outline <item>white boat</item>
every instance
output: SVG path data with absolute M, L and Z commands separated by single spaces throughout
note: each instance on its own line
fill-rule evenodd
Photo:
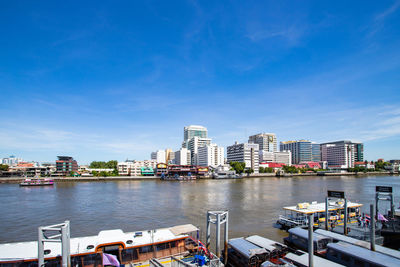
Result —
M 276 223 L 279 227 L 286 230 L 295 227 L 308 226 L 308 214 L 314 214 L 314 226 L 317 227 L 325 223 L 325 203 L 319 203 L 315 202 L 309 203 L 305 202 L 303 203 L 299 203 L 295 206 L 291 206 L 283 207 L 284 213 L 283 215 L 280 215 L 278 220 Z M 329 213 L 328 224 L 342 224 L 344 217 L 344 201 L 329 201 L 329 207 L 328 209 Z M 364 205 L 363 204 L 347 201 L 349 223 L 357 222 L 357 218 L 361 216 L 359 208 Z
M 190 260 L 197 251 L 202 251 L 208 263 L 214 266 L 221 266 L 218 258 L 207 250 L 201 242 L 195 238 L 199 230 L 190 224 L 154 230 L 124 233 L 121 229 L 101 231 L 97 236 L 79 237 L 70 239 L 71 266 L 90 267 L 103 267 L 103 254 L 110 254 L 116 256 L 120 264 L 129 264 L 132 266 L 149 266 L 149 260 L 156 259 L 162 264 L 169 264 L 175 260 Z M 13 266 L 29 266 L 38 262 L 38 241 L 22 242 L 16 243 L 0 244 L 0 267 Z M 46 266 L 61 266 L 61 245 L 58 243 L 52 243 L 46 242 L 44 247 L 45 261 Z

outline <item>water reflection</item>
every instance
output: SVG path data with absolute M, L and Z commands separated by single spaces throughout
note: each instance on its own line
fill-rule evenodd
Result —
M 396 204 L 399 200 L 400 186 L 398 182 L 399 176 L 370 176 L 368 177 L 328 177 L 274 178 L 254 178 L 238 180 L 203 180 L 179 182 L 151 181 L 133 181 L 65 183 L 57 183 L 54 187 L 22 188 L 14 184 L 0 184 L 0 220 L 1 224 L 0 243 L 37 239 L 37 226 L 62 222 L 67 219 L 71 221 L 72 236 L 96 235 L 99 231 L 107 229 L 121 229 L 125 231 L 133 231 L 172 226 L 179 224 L 192 223 L 205 230 L 206 210 L 230 210 L 230 229 L 229 233 L 231 237 L 252 234 L 259 234 L 280 241 L 284 233 L 272 227 L 283 207 L 306 201 L 323 201 L 327 190 L 345 191 L 348 198 L 352 201 L 368 204 L 374 200 L 376 185 L 394 186 Z M 369 208 L 367 204 L 363 209 L 367 212 Z

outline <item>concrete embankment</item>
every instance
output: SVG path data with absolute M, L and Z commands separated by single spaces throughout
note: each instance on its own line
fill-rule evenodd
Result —
M 93 182 L 116 181 L 128 181 L 151 180 L 155 180 L 160 179 L 160 177 L 152 176 L 109 176 L 107 177 L 53 177 L 55 182 Z M 381 172 L 359 173 L 349 173 L 325 173 L 324 176 L 357 176 L 359 177 L 371 175 L 391 175 L 391 172 Z M 25 177 L 0 177 L 0 183 L 19 183 L 23 181 Z M 244 174 L 243 178 L 271 178 L 276 177 L 275 173 L 265 173 L 261 174 L 253 174 L 249 176 L 245 175 Z M 301 173 L 299 174 L 291 174 L 288 176 L 280 177 L 282 178 L 300 177 L 315 176 L 318 174 L 314 173 Z M 198 179 L 212 179 L 212 177 L 201 177 Z

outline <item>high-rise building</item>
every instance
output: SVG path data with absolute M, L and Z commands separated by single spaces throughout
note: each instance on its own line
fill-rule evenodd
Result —
M 231 162 L 244 162 L 247 170 L 249 168 L 253 169 L 255 173 L 259 173 L 259 146 L 258 144 L 250 143 L 244 143 L 238 144 L 236 141 L 235 144 L 227 147 L 227 159 L 228 163 Z
M 211 145 L 206 145 L 198 148 L 198 165 L 203 166 L 209 166 L 216 167 L 224 164 L 224 148 L 220 147 L 215 144 L 209 144 Z
M 196 125 L 192 125 L 184 127 L 184 140 L 181 147 L 188 148 L 188 144 L 189 140 L 193 138 L 193 137 L 206 138 L 208 137 L 208 133 L 207 128 L 202 126 Z
M 287 150 L 291 151 L 292 157 L 292 164 L 298 164 L 301 162 L 321 161 L 319 157 L 318 159 L 318 151 L 319 145 L 315 144 L 315 146 L 314 147 L 313 143 L 307 140 L 300 140 L 296 141 L 290 141 L 280 142 L 280 150 L 283 151 L 283 150 Z
M 59 174 L 64 175 L 68 175 L 71 173 L 69 172 L 74 172 L 78 171 L 78 166 L 77 161 L 72 158 L 74 157 L 64 156 L 58 156 L 58 160 L 56 160 L 56 172 Z
M 336 167 L 345 169 L 354 167 L 354 163 L 358 161 L 363 161 L 364 157 L 363 156 L 363 144 L 354 142 L 347 140 L 341 140 L 343 141 L 338 141 L 325 143 L 321 144 L 321 161 L 328 161 L 328 167 Z
M 261 150 L 269 152 L 273 152 L 277 151 L 277 139 L 275 134 L 273 133 L 262 133 L 258 134 L 250 136 L 248 142 L 250 143 L 254 143 L 259 145 L 259 149 L 261 152 Z
M 168 148 L 165 150 L 166 162 L 164 163 L 168 163 L 167 164 L 171 162 L 174 158 L 174 151 L 173 153 L 172 149 Z
M 22 158 L 18 158 L 12 155 L 7 158 L 4 158 L 0 160 L 0 163 L 11 166 L 15 166 L 16 165 L 20 162 L 23 162 L 23 159 Z
M 187 147 L 191 154 L 191 164 L 194 165 L 198 165 L 198 149 L 201 147 L 212 144 L 211 143 L 211 139 L 209 138 L 202 138 L 197 136 L 193 136 L 187 143 Z
M 191 153 L 188 149 L 184 148 L 181 148 L 181 149 L 175 152 L 175 156 L 174 163 L 178 165 L 191 165 Z
M 151 154 L 151 158 L 152 160 L 156 160 L 157 163 L 167 163 L 166 158 L 166 151 L 164 150 L 157 150 L 156 152 L 152 152 Z
M 320 144 L 318 144 L 313 142 L 311 143 L 312 155 L 312 161 L 315 162 L 320 162 L 321 160 L 321 153 Z

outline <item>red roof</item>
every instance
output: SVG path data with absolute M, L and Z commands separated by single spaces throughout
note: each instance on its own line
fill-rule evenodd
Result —
M 286 165 L 283 163 L 267 162 L 263 162 L 265 163 L 260 163 L 259 166 L 262 167 L 277 168 L 281 168 Z

